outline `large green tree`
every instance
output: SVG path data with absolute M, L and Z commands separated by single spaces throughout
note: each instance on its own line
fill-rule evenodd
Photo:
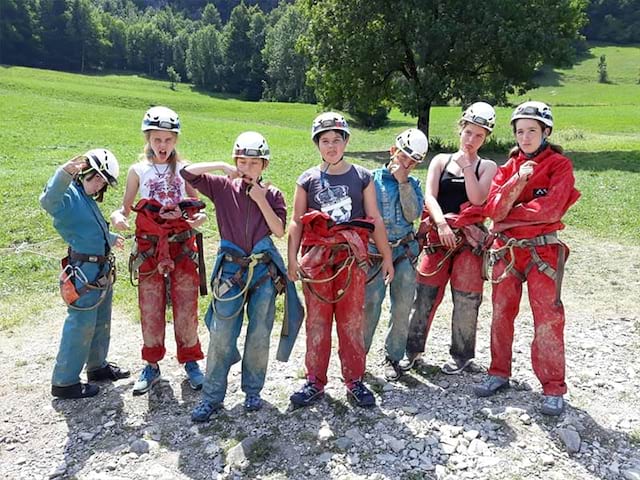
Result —
M 303 44 L 313 63 L 307 77 L 321 100 L 326 106 L 372 112 L 382 103 L 389 102 L 399 107 L 401 111 L 418 117 L 418 127 L 427 133 L 431 105 L 455 100 L 464 104 L 479 99 L 503 103 L 508 93 L 533 87 L 530 80 L 536 69 L 545 63 L 569 63 L 572 59 L 572 44 L 584 22 L 585 0 L 531 0 L 524 2 L 505 0 L 486 0 L 479 2 L 464 0 L 350 0 L 299 0 L 311 23 Z

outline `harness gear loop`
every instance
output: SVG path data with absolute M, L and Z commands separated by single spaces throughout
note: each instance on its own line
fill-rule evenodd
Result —
M 404 249 L 403 253 L 396 258 L 393 262 L 394 268 L 405 259 L 409 260 L 415 268 L 418 257 L 413 254 L 409 246 L 410 243 L 416 239 L 415 232 L 411 232 L 404 237 L 393 242 L 389 242 L 389 245 L 392 250 L 397 247 L 403 245 Z M 376 269 L 368 277 L 366 281 L 367 285 L 371 283 L 380 273 L 382 269 L 382 255 L 373 253 L 369 253 L 369 258 L 372 265 L 376 263 Z M 369 243 L 375 243 L 371 238 Z
M 71 309 L 79 311 L 89 311 L 98 308 L 104 301 L 109 290 L 116 279 L 116 272 L 115 257 L 110 253 L 105 256 L 80 254 L 72 251 L 69 247 L 68 255 L 61 260 L 62 271 L 59 277 L 61 297 L 67 306 Z M 101 266 L 109 262 L 109 267 L 108 271 L 101 275 L 93 282 L 89 282 L 81 267 L 69 264 L 70 260 L 80 261 L 82 263 L 95 263 Z M 93 290 L 97 290 L 101 291 L 98 300 L 93 305 L 86 307 L 80 307 L 73 305 L 80 297 Z M 76 288 L 75 283 L 77 279 L 83 285 L 78 289 Z
M 271 257 L 268 253 L 262 252 L 245 257 L 234 255 L 232 252 L 221 249 L 218 254 L 224 255 L 223 261 L 230 261 L 240 265 L 239 269 L 232 277 L 222 280 L 222 267 L 219 268 L 217 276 L 212 282 L 211 286 L 213 299 L 212 308 L 214 313 L 220 320 L 228 320 L 233 318 L 240 313 L 246 304 L 249 291 L 266 281 L 267 278 L 271 277 L 275 287 L 277 274 L 269 267 L 272 262 Z M 237 310 L 230 315 L 226 316 L 219 313 L 216 307 L 216 302 L 230 302 L 238 299 L 242 297 L 242 302 Z M 257 281 L 253 288 L 251 285 L 255 272 L 255 267 L 260 263 L 269 264 L 267 268 L 267 273 Z M 236 285 L 241 289 L 238 293 L 230 297 L 223 296 Z M 246 281 L 242 282 L 245 270 L 247 273 Z
M 352 278 L 352 274 L 351 267 L 356 260 L 356 256 L 347 245 L 336 245 L 331 247 L 332 252 L 328 264 L 331 265 L 337 251 L 346 249 L 348 253 L 347 257 L 341 262 L 333 275 L 329 277 L 320 279 L 314 279 L 307 275 L 303 268 L 299 267 L 298 272 L 298 276 L 304 287 L 308 289 L 315 297 L 324 303 L 334 304 L 339 302 L 344 296 L 350 285 Z M 330 282 L 336 279 L 346 267 L 348 269 L 347 276 L 344 287 L 339 289 L 336 297 L 332 300 L 325 297 L 317 292 L 312 285 L 317 284 L 322 284 Z M 363 268 L 367 264 L 363 265 L 358 261 L 358 267 Z
M 464 242 L 464 238 L 459 229 L 453 229 L 455 236 L 455 246 L 447 249 L 443 258 L 437 263 L 434 271 L 430 272 L 424 272 L 418 266 L 416 270 L 419 275 L 423 277 L 430 277 L 436 275 L 443 267 L 448 259 L 456 252 L 462 248 Z M 435 253 L 440 248 L 446 246 L 440 242 L 428 243 L 423 247 L 423 250 L 427 255 Z
M 558 239 L 556 231 L 528 239 L 521 239 L 509 238 L 500 232 L 493 236 L 505 241 L 504 245 L 495 249 L 488 249 L 485 253 L 483 260 L 483 278 L 494 284 L 501 283 L 510 273 L 522 282 L 526 281 L 528 274 L 533 267 L 553 280 L 556 285 L 556 304 L 561 303 L 561 289 L 567 250 L 566 245 Z M 556 269 L 543 260 L 537 252 L 536 247 L 548 245 L 558 245 L 558 256 Z M 522 273 L 514 268 L 515 262 L 514 248 L 528 248 L 531 258 Z M 489 274 L 489 268 L 493 266 L 499 261 L 505 259 L 508 252 L 510 259 L 501 275 L 495 281 Z

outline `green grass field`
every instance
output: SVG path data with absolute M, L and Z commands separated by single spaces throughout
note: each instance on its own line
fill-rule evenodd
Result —
M 101 145 L 114 151 L 124 171 L 135 161 L 144 144 L 139 130 L 142 113 L 152 104 L 165 104 L 179 111 L 183 125 L 179 148 L 183 157 L 192 161 L 229 160 L 232 142 L 244 130 L 259 130 L 269 141 L 273 157 L 265 178 L 282 189 L 290 203 L 297 175 L 319 160 L 309 136 L 310 123 L 319 110 L 313 105 L 245 102 L 197 91 L 183 84 L 175 91 L 170 90 L 167 83 L 129 75 L 88 76 L 18 67 L 0 67 L 0 99 L 8 120 L 0 131 L 0 184 L 4 207 L 0 212 L 0 330 L 32 319 L 50 303 L 58 301 L 56 275 L 64 247 L 51 226 L 51 220 L 38 205 L 38 195 L 54 169 L 68 158 Z M 594 237 L 634 244 L 640 243 L 640 131 L 639 127 L 640 85 L 635 84 L 640 63 L 640 48 L 596 47 L 591 57 L 567 71 L 547 72 L 542 87 L 525 96 L 553 104 L 557 127 L 553 139 L 564 146 L 575 163 L 577 183 L 584 196 L 567 217 L 567 223 Z M 398 132 L 415 124 L 415 120 L 392 111 L 390 125 L 373 133 L 355 128 L 348 153 L 352 160 L 371 168 L 385 161 L 385 152 Z M 430 135 L 442 145 L 456 146 L 455 124 L 461 109 L 454 107 L 433 107 Z M 125 262 L 128 253 L 119 255 L 120 279 L 116 293 L 116 308 L 136 314 L 135 290 L 127 284 Z M 498 108 L 497 144 L 510 146 L 509 108 Z M 612 85 L 598 85 L 596 65 L 600 52 L 606 53 Z M 211 219 L 204 228 L 208 258 L 214 254 L 216 235 L 212 208 L 208 208 Z M 119 205 L 124 190 L 109 191 L 102 208 L 106 216 Z M 488 158 L 504 159 L 505 151 L 484 153 Z M 417 173 L 423 180 L 427 169 L 423 166 Z

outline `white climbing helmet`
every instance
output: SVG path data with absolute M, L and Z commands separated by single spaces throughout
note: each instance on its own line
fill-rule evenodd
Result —
M 155 106 L 147 110 L 143 118 L 141 125 L 141 130 L 144 132 L 151 130 L 158 130 L 174 132 L 178 134 L 180 133 L 180 120 L 178 114 L 169 108 L 162 106 Z
M 411 128 L 404 131 L 399 135 L 396 138 L 395 144 L 397 148 L 403 152 L 415 161 L 421 163 L 424 159 L 428 151 L 428 140 L 425 134 L 420 129 Z
M 346 136 L 350 136 L 350 130 L 347 122 L 343 115 L 335 112 L 324 112 L 316 117 L 313 122 L 311 130 L 311 137 L 314 142 L 317 139 L 317 135 L 325 131 L 336 130 L 343 132 Z
M 247 131 L 240 134 L 237 138 L 234 144 L 234 148 L 232 153 L 232 157 L 258 157 L 266 160 L 270 160 L 270 152 L 268 144 L 265 138 L 259 133 L 251 131 Z
M 553 129 L 553 117 L 551 109 L 547 104 L 537 101 L 527 101 L 516 107 L 511 117 L 510 123 L 513 127 L 515 121 L 519 119 L 531 119 L 539 121 L 551 129 Z
M 491 133 L 495 126 L 496 118 L 496 113 L 493 107 L 489 104 L 485 102 L 475 102 L 465 110 L 461 118 L 462 121 L 470 122 L 483 128 Z
M 86 174 L 95 171 L 112 187 L 116 185 L 119 174 L 119 164 L 114 154 L 107 149 L 99 148 L 90 150 L 84 154 L 89 164 L 89 168 L 81 173 Z

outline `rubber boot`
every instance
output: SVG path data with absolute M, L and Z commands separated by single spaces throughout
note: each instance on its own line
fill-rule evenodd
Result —
M 450 352 L 451 356 L 458 365 L 464 365 L 471 359 L 475 357 L 476 334 L 479 308 L 482 300 L 482 293 L 466 292 L 458 290 L 452 288 L 453 307 L 452 324 L 452 331 Z

